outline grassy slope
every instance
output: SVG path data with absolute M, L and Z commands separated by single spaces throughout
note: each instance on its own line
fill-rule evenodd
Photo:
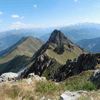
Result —
M 7 72 L 17 72 L 23 68 L 25 68 L 28 63 L 29 63 L 30 59 L 30 57 L 24 56 L 18 56 L 16 57 L 12 60 L 3 64 L 0 64 L 0 74 Z
M 0 75 L 2 72 L 11 71 L 16 72 L 20 70 L 18 69 L 23 69 L 21 68 L 26 67 L 26 65 L 29 60 L 27 60 L 27 57 L 29 57 L 29 58 L 33 56 L 33 55 L 41 46 L 43 44 L 40 40 L 29 37 L 30 38 L 26 38 L 24 41 L 20 41 L 20 43 L 16 43 L 16 45 L 12 46 L 10 50 L 8 51 L 6 55 L 0 58 Z
M 11 60 L 12 59 L 16 56 L 23 55 L 27 56 L 32 57 L 35 52 L 41 47 L 43 43 L 39 40 L 34 38 L 30 38 L 30 37 L 26 39 L 25 40 L 18 44 L 16 42 L 16 45 L 13 45 L 4 57 L 3 56 L 1 60 L 0 58 L 0 63 L 4 63 Z
M 72 90 L 70 91 L 84 90 L 95 90 L 96 88 L 89 80 L 89 79 L 93 73 L 93 71 L 84 71 L 86 72 L 82 72 L 81 74 L 74 76 L 71 77 L 65 80 L 64 85 L 65 85 L 65 89 Z
M 69 78 L 63 82 L 59 83 L 55 83 L 51 81 L 44 81 L 40 82 L 42 81 L 37 82 L 36 80 L 32 79 L 32 81 L 30 85 L 28 83 L 27 79 L 24 79 L 20 81 L 14 82 L 10 82 L 2 84 L 0 84 L 0 91 L 1 89 L 0 96 L 0 100 L 6 100 L 10 98 L 10 100 L 18 100 L 20 98 L 24 98 L 24 100 L 39 100 L 41 97 L 46 96 L 46 97 L 51 99 L 54 100 L 59 100 L 60 95 L 65 91 L 69 90 L 73 91 L 80 90 L 85 90 L 89 91 L 85 94 L 81 96 L 79 100 L 91 100 L 89 96 L 90 96 L 94 99 L 92 100 L 99 100 L 100 96 L 100 92 L 99 90 L 97 91 L 93 91 L 91 90 L 96 90 L 94 85 L 88 81 L 88 80 L 92 73 L 92 71 L 88 71 L 84 72 L 78 75 L 74 76 L 70 78 Z
M 76 46 L 74 49 L 74 50 L 71 51 L 71 52 L 67 50 L 67 46 L 65 46 L 65 49 L 63 54 L 60 54 L 60 55 L 53 51 L 53 47 L 52 49 L 48 49 L 46 50 L 46 54 L 51 58 L 57 59 L 56 60 L 57 62 L 61 64 L 65 64 L 68 59 L 72 59 L 73 61 L 73 59 L 78 57 L 82 52 L 82 50 Z

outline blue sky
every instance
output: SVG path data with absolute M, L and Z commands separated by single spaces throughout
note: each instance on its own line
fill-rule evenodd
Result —
M 64 26 L 72 24 L 87 22 L 96 23 L 100 23 L 100 0 L 0 0 L 0 31 L 10 29 L 28 28 L 41 27 L 61 26 Z

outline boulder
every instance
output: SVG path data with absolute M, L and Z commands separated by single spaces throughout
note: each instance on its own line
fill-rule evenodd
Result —
M 31 73 L 27 76 L 30 77 L 34 77 L 36 75 L 33 73 Z
M 50 59 L 49 58 L 47 55 L 43 54 L 38 57 L 36 59 L 32 65 L 32 67 L 28 68 L 23 72 L 21 73 L 21 77 L 24 78 L 25 78 L 31 73 L 35 73 L 37 75 L 42 76 L 42 74 L 47 67 L 48 69 L 48 65 L 49 67 L 52 63 L 52 60 Z
M 5 73 L 0 76 L 0 82 L 11 81 L 12 80 L 16 80 L 18 76 L 18 74 L 17 73 L 7 72 L 9 73 Z
M 28 77 L 33 79 L 37 81 L 45 81 L 47 79 L 45 77 L 41 77 L 37 75 L 33 74 L 35 73 L 30 73 L 28 76 Z
M 97 69 L 97 71 L 96 69 L 90 79 L 93 83 L 94 84 L 95 84 L 97 88 L 100 88 L 100 69 Z
M 68 91 L 64 92 L 60 97 L 60 100 L 78 100 L 80 96 L 80 93 L 76 92 L 73 92 Z

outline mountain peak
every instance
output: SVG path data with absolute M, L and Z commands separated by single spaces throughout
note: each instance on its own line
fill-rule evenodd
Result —
M 49 37 L 49 42 L 57 43 L 58 42 L 64 37 L 64 35 L 61 31 L 57 30 L 54 30 L 51 34 L 50 39 Z
M 72 42 L 63 34 L 65 33 L 63 33 L 59 30 L 54 30 L 51 34 L 51 35 L 48 41 L 49 43 L 53 43 L 59 45 L 64 44 L 62 45 L 66 44 L 69 45 L 67 44 L 72 44 Z

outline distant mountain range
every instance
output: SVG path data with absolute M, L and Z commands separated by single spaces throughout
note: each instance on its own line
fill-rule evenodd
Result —
M 51 32 L 52 32 L 54 28 L 52 26 L 51 28 L 47 28 L 43 29 L 42 28 L 38 29 L 24 29 L 14 30 L 3 32 L 0 33 L 0 51 L 5 49 L 11 46 L 20 40 L 22 37 L 27 36 L 31 36 L 39 38 L 40 40 L 47 41 L 49 37 Z M 88 39 L 100 37 L 100 24 L 88 23 L 84 23 L 80 24 L 72 25 L 69 26 L 56 28 L 59 29 L 63 32 L 64 32 L 66 36 L 70 38 L 72 41 L 76 42 L 83 39 Z
M 17 30 L 12 30 L 4 32 L 1 32 L 0 35 L 0 51 L 8 48 L 9 47 L 13 45 L 17 42 L 22 38 L 25 37 L 30 36 L 38 38 L 41 38 L 41 36 L 43 41 L 44 39 L 44 35 L 45 35 L 50 32 L 51 29 L 21 29 Z
M 81 46 L 83 48 L 91 52 L 95 53 L 99 53 L 100 51 L 100 37 L 96 38 L 90 39 L 84 39 L 77 42 L 77 44 Z
M 61 28 L 60 30 L 66 34 L 66 36 L 71 37 L 69 38 L 76 42 L 83 39 L 88 39 L 100 37 L 100 24 L 88 23 L 84 23 L 82 24 L 78 24 L 65 27 Z
M 56 28 L 62 31 L 65 35 L 65 36 L 69 37 L 72 41 L 76 42 L 83 39 L 88 39 L 100 37 L 100 24 L 90 23 L 82 23 L 73 25 L 68 26 Z M 47 34 L 42 36 L 41 39 L 47 40 L 49 38 L 50 34 L 50 32 Z

